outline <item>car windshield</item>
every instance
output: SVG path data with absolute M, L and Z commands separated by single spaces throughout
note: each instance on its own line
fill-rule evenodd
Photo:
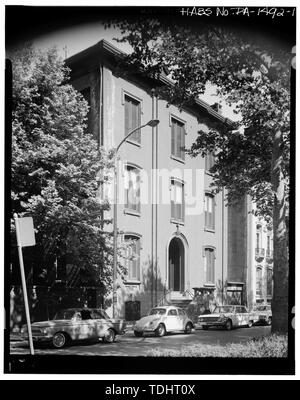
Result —
M 270 310 L 270 307 L 268 306 L 256 306 L 254 309 L 254 310 L 259 311 L 266 311 Z
M 65 310 L 61 310 L 56 313 L 54 317 L 54 320 L 70 320 L 74 317 L 75 311 L 76 310 L 72 310 L 69 309 Z
M 162 308 L 155 308 L 151 310 L 149 314 L 150 315 L 161 315 L 166 314 L 166 309 Z
M 213 313 L 219 314 L 220 313 L 229 313 L 234 312 L 234 307 L 232 306 L 219 306 L 217 307 L 216 307 Z

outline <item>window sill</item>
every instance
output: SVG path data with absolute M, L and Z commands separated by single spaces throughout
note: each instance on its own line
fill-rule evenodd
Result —
M 204 289 L 214 289 L 216 288 L 215 284 L 210 282 L 207 282 L 203 284 Z
M 133 210 L 128 209 L 124 209 L 124 214 L 135 216 L 137 217 L 141 217 L 141 213 Z
M 140 285 L 141 283 L 141 281 L 139 280 L 128 279 L 130 280 L 125 280 L 124 283 L 126 285 Z
M 127 139 L 126 142 L 136 146 L 137 147 L 141 148 L 141 143 L 135 141 L 130 139 Z
M 171 155 L 170 158 L 183 164 L 185 164 L 185 160 L 180 158 L 173 155 Z
M 183 226 L 185 225 L 184 221 L 171 218 L 170 223 L 177 224 Z
M 212 233 L 215 233 L 215 229 L 209 228 L 204 228 L 204 231 Z

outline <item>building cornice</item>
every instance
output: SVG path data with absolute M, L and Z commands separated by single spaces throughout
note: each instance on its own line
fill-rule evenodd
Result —
M 66 64 L 73 71 L 73 78 L 83 73 L 95 69 L 101 62 L 112 66 L 128 55 L 107 41 L 103 39 L 94 45 L 70 57 L 65 60 Z M 200 99 L 195 99 L 195 106 L 200 109 L 202 113 L 208 114 L 213 119 L 217 122 L 225 125 L 229 128 L 234 127 L 234 122 L 228 118 L 225 117 L 212 108 L 208 103 Z M 159 82 L 163 85 L 172 86 L 173 84 L 172 80 L 161 74 L 155 78 L 148 77 L 151 81 L 155 80 Z M 145 77 L 140 79 L 146 81 Z M 151 86 L 148 82 L 147 86 Z

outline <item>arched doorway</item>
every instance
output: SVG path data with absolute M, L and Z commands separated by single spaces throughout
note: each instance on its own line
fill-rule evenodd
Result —
M 183 241 L 179 238 L 175 237 L 170 241 L 168 250 L 169 268 L 169 289 L 173 291 L 184 291 L 185 283 L 185 251 Z

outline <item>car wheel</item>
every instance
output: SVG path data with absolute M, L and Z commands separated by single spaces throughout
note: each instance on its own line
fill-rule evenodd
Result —
M 134 330 L 134 335 L 137 337 L 142 337 L 143 336 L 143 332 L 135 331 Z
M 192 327 L 191 323 L 187 323 L 185 328 L 185 332 L 186 334 L 190 334 L 192 331 Z
M 269 325 L 269 327 L 272 323 L 272 319 L 270 316 L 267 321 L 267 325 Z
M 67 336 L 62 332 L 56 332 L 52 339 L 52 343 L 55 348 L 63 348 L 67 343 Z
M 249 328 L 251 328 L 253 326 L 253 322 L 254 321 L 250 320 L 247 326 Z
M 115 333 L 112 329 L 108 329 L 108 330 L 105 335 L 103 339 L 104 342 L 107 343 L 113 343 L 115 340 Z
M 225 329 L 229 331 L 232 330 L 232 321 L 229 319 L 228 319 L 225 324 Z
M 166 329 L 164 324 L 160 323 L 162 324 L 159 324 L 159 325 L 155 331 L 155 335 L 159 337 L 163 337 L 166 333 Z

